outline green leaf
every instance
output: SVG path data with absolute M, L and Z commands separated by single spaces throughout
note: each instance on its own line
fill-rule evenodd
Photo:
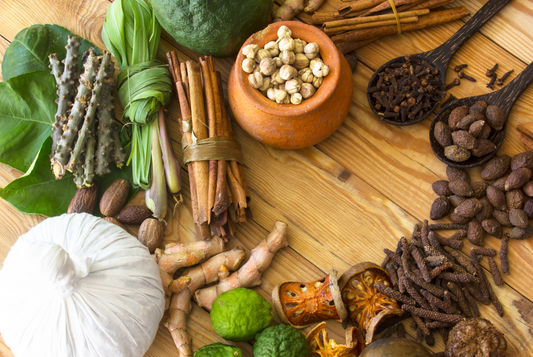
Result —
M 5 81 L 11 78 L 30 72 L 41 70 L 45 70 L 49 71 L 49 62 L 48 58 L 49 54 L 54 53 L 58 54 L 59 59 L 64 59 L 66 55 L 66 51 L 67 35 L 75 35 L 65 28 L 57 25 L 32 25 L 31 27 L 21 30 L 15 37 L 6 50 L 2 63 L 2 76 Z M 97 54 L 100 55 L 100 51 L 90 42 L 81 38 L 80 54 L 92 46 Z M 82 55 L 78 58 L 80 66 L 82 65 Z
M 67 212 L 67 209 L 77 189 L 73 179 L 73 175 L 69 172 L 65 174 L 64 178 L 60 180 L 56 180 L 50 169 L 50 161 L 48 156 L 51 151 L 52 140 L 49 136 L 44 142 L 33 164 L 25 175 L 11 182 L 4 188 L 0 190 L 0 197 L 12 204 L 16 209 L 23 213 L 30 214 L 39 214 L 50 217 L 60 215 Z M 102 178 L 98 177 L 100 188 L 100 196 L 111 183 L 120 177 L 132 183 L 132 175 L 131 168 L 127 167 L 122 170 L 112 167 L 111 173 Z M 138 191 L 135 189 L 130 189 L 129 199 Z M 96 215 L 100 215 L 98 209 Z
M 56 110 L 55 100 L 57 97 L 54 76 L 47 72 L 39 71 L 21 75 L 4 82 L 0 82 L 0 129 L 0 162 L 23 172 L 27 171 L 40 149 L 43 141 L 52 134 L 51 128 Z

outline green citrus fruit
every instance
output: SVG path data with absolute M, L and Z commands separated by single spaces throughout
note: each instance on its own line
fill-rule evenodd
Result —
M 220 343 L 214 343 L 216 344 L 207 345 L 201 348 L 194 353 L 194 357 L 242 357 L 242 352 L 239 348 L 232 346 L 227 345 Z
M 254 338 L 255 334 L 266 328 L 272 320 L 273 316 L 272 306 L 260 294 L 253 290 L 242 288 L 237 288 L 224 293 L 217 298 L 213 304 L 211 312 L 211 319 L 214 330 L 222 337 L 227 340 L 237 342 L 249 341 Z
M 236 54 L 243 43 L 250 35 L 266 27 L 273 5 L 273 0 L 229 0 L 225 1 L 203 0 L 151 0 L 151 4 L 155 14 L 161 25 L 178 43 L 190 49 L 203 55 L 212 55 L 218 57 L 226 57 Z
M 256 341 L 253 347 L 253 357 L 308 357 L 310 354 L 310 348 L 305 336 L 295 328 L 289 325 L 276 325 L 267 328 L 255 336 Z

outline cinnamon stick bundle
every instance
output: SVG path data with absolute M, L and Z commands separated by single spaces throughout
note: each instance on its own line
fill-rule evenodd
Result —
M 396 25 L 398 21 L 394 20 L 383 20 L 385 21 L 368 22 L 355 24 L 351 24 L 343 26 L 339 26 L 330 28 L 324 28 L 324 32 L 329 35 L 338 33 L 344 31 L 349 31 L 367 28 L 372 28 L 381 27 L 389 25 Z M 413 23 L 418 21 L 420 19 L 416 16 L 400 18 L 399 21 L 401 24 L 408 23 Z

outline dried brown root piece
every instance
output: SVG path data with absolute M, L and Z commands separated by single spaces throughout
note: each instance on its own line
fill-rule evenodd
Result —
M 303 10 L 304 10 L 304 0 L 287 0 L 277 9 L 273 11 L 272 16 L 274 22 L 283 21 L 287 21 L 291 20 Z
M 507 343 L 503 334 L 496 327 L 492 325 L 490 321 L 482 318 L 473 318 L 458 323 L 450 332 L 448 341 L 446 345 L 445 354 L 448 357 L 455 357 L 478 356 L 483 357 L 496 356 L 494 357 L 504 356 L 507 349 Z
M 253 249 L 249 260 L 236 272 L 224 279 L 222 279 L 218 285 L 199 290 L 195 293 L 194 297 L 199 306 L 211 310 L 212 304 L 219 295 L 229 290 L 240 287 L 251 287 L 260 285 L 262 273 L 268 268 L 276 252 L 280 249 L 288 245 L 286 238 L 287 225 L 281 221 L 276 221 L 273 231 Z

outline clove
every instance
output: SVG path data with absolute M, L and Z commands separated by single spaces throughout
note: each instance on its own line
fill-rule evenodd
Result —
M 456 71 L 454 72 L 459 72 L 463 69 L 469 66 L 467 65 L 469 64 L 462 64 L 455 66 L 454 70 Z
M 509 70 L 511 71 L 506 72 L 501 78 L 497 80 L 497 84 L 500 86 L 502 86 L 504 82 L 509 76 L 510 74 L 514 72 L 514 70 Z
M 459 78 L 463 78 L 472 82 L 476 82 L 478 81 L 474 78 L 464 73 L 464 71 L 460 71 L 458 74 Z
M 487 77 L 492 77 L 495 72 L 496 71 L 498 67 L 498 63 L 496 63 L 492 69 L 487 69 L 486 74 Z
M 460 85 L 460 80 L 457 78 L 456 78 L 443 89 L 446 91 L 447 91 L 452 88 L 456 86 Z
M 496 81 L 497 77 L 497 75 L 495 72 L 492 76 L 491 80 L 486 86 L 486 87 L 491 89 L 492 90 L 494 89 L 494 85 Z

